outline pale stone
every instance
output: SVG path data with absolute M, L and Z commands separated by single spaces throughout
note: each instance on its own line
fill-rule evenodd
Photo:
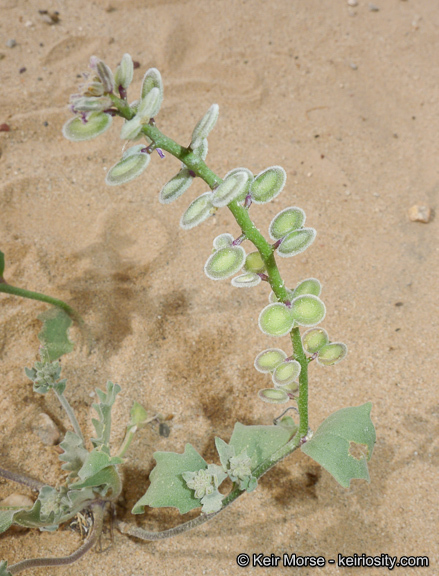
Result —
M 33 432 L 37 434 L 44 445 L 52 446 L 58 443 L 60 438 L 60 433 L 57 426 L 49 416 L 44 413 L 40 413 L 35 419 L 32 424 L 32 428 Z
M 415 221 L 424 223 L 428 223 L 431 218 L 431 210 L 428 206 L 418 205 L 414 205 L 409 209 L 408 213 L 410 221 Z

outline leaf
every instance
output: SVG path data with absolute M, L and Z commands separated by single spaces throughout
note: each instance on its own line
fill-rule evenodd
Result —
M 236 454 L 241 454 L 245 449 L 248 456 L 252 461 L 252 472 L 261 464 L 276 452 L 280 448 L 286 444 L 292 438 L 292 430 L 284 427 L 271 425 L 270 426 L 258 425 L 253 425 L 247 426 L 237 422 L 230 440 L 229 445 L 234 447 Z
M 144 496 L 136 503 L 131 512 L 137 514 L 144 513 L 144 506 L 159 507 L 176 507 L 182 515 L 183 514 L 195 508 L 200 507 L 200 500 L 194 497 L 193 492 L 186 484 L 181 474 L 188 471 L 196 472 L 201 469 L 207 468 L 207 463 L 190 444 L 186 444 L 184 453 L 180 454 L 169 452 L 157 452 L 153 455 L 157 463 L 149 477 L 151 484 Z
M 55 361 L 63 355 L 69 353 L 73 350 L 74 345 L 70 340 L 68 336 L 68 331 L 72 323 L 71 318 L 60 308 L 54 307 L 44 312 L 38 316 L 38 319 L 44 323 L 41 332 L 37 335 L 48 354 L 48 361 Z
M 215 438 L 215 443 L 218 454 L 219 454 L 221 463 L 224 470 L 227 470 L 229 461 L 231 458 L 235 456 L 235 448 L 226 443 L 225 441 L 218 437 Z
M 301 447 L 302 451 L 326 469 L 343 487 L 348 488 L 352 478 L 370 480 L 367 465 L 367 461 L 371 458 L 376 438 L 375 428 L 370 418 L 372 404 L 369 402 L 357 407 L 350 407 L 341 409 L 331 415 L 323 422 L 310 440 Z
M 118 494 L 121 489 L 121 479 L 115 467 L 111 465 L 101 470 L 96 474 L 87 478 L 87 479 L 82 482 L 77 482 L 70 485 L 70 488 L 75 491 L 90 487 L 96 488 L 100 488 L 99 492 L 102 496 L 106 496 L 111 488 L 112 495 Z
M 13 518 L 16 513 L 24 508 L 4 509 L 0 508 L 0 534 L 4 532 L 9 529 L 13 522 Z
M 110 457 L 107 453 L 94 449 L 92 452 L 88 453 L 83 465 L 78 472 L 79 478 L 83 481 L 96 475 L 105 468 L 109 466 L 116 466 L 122 463 L 123 459 L 119 457 Z
M 65 463 L 61 467 L 63 470 L 70 471 L 70 478 L 77 476 L 79 471 L 82 467 L 89 453 L 85 448 L 82 439 L 75 433 L 70 430 L 66 432 L 64 439 L 60 444 L 60 447 L 65 451 L 59 455 L 59 460 Z
M 96 447 L 100 447 L 106 451 L 109 455 L 109 444 L 111 428 L 111 409 L 121 388 L 118 384 L 113 384 L 110 380 L 107 384 L 107 391 L 106 393 L 99 389 L 96 389 L 96 393 L 101 403 L 93 403 L 93 407 L 96 411 L 98 415 L 98 419 L 93 418 L 92 422 L 95 428 L 97 437 L 95 438 L 91 438 L 92 444 Z
M 7 561 L 2 560 L 1 562 L 0 560 L 0 576 L 12 576 L 11 572 L 7 570 Z

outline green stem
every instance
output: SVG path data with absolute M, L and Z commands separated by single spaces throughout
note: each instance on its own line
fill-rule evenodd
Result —
M 59 401 L 67 414 L 77 436 L 81 439 L 83 444 L 85 444 L 84 436 L 83 435 L 81 429 L 77 420 L 74 412 L 67 399 L 63 394 L 59 393 L 54 387 L 54 391 Z
M 56 306 L 62 309 L 74 320 L 81 326 L 84 326 L 84 322 L 80 315 L 71 307 L 63 301 L 41 293 L 20 288 L 10 285 L 4 281 L 0 283 L 0 292 L 40 301 Z
M 304 351 L 299 328 L 295 326 L 290 333 L 294 352 L 294 359 L 298 361 L 301 366 L 301 370 L 299 378 L 299 396 L 297 402 L 300 420 L 299 429 L 299 436 L 302 438 L 306 436 L 308 432 L 308 361 Z

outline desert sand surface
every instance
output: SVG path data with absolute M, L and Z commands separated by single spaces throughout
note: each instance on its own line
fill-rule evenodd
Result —
M 346 490 L 303 453 L 295 453 L 262 478 L 256 491 L 241 498 L 213 521 L 174 539 L 149 544 L 106 529 L 101 552 L 93 551 L 72 567 L 28 571 L 35 576 L 64 574 L 141 576 L 262 574 L 269 569 L 236 566 L 238 553 L 293 554 L 337 559 L 337 555 L 429 556 L 430 568 L 394 568 L 393 574 L 439 574 L 438 517 L 439 467 L 438 326 L 438 220 L 434 218 L 439 191 L 439 12 L 436 0 L 350 0 L 130 0 L 38 0 L 0 0 L 0 122 L 10 128 L 0 133 L 0 248 L 6 256 L 5 278 L 10 284 L 60 297 L 78 310 L 90 327 L 94 344 L 90 355 L 77 328 L 70 330 L 77 347 L 62 361 L 68 382 L 67 392 L 84 428 L 92 435 L 93 390 L 110 380 L 123 386 L 114 411 L 113 434 L 115 444 L 122 438 L 133 401 L 171 418 L 169 438 L 161 437 L 154 425 L 138 433 L 123 468 L 126 482 L 118 516 L 151 530 L 162 530 L 183 521 L 175 509 L 149 509 L 144 516 L 129 516 L 132 505 L 146 490 L 155 450 L 182 452 L 188 441 L 209 461 L 215 460 L 214 437 L 229 439 L 235 422 L 268 425 L 281 409 L 259 401 L 257 391 L 269 385 L 269 377 L 255 371 L 252 361 L 261 350 L 274 346 L 289 349 L 288 338 L 268 338 L 257 328 L 257 318 L 270 293 L 266 284 L 247 290 L 232 288 L 229 281 L 213 282 L 202 273 L 215 236 L 226 231 L 237 237 L 241 231 L 226 208 L 190 232 L 179 228 L 181 213 L 207 187 L 197 180 L 186 194 L 168 207 L 157 202 L 161 186 L 180 169 L 177 159 L 155 155 L 144 175 L 120 187 L 106 187 L 104 174 L 121 157 L 120 118 L 105 136 L 81 144 L 63 139 L 61 128 L 70 117 L 68 102 L 94 54 L 114 69 L 126 51 L 138 62 L 128 100 L 137 99 L 145 70 L 158 67 L 164 80 L 165 98 L 156 125 L 179 143 L 188 146 L 194 125 L 213 102 L 220 105 L 220 118 L 209 138 L 208 166 L 221 177 L 240 165 L 257 173 L 271 165 L 282 165 L 288 174 L 286 189 L 272 203 L 250 208 L 255 223 L 265 234 L 274 215 L 287 206 L 300 206 L 319 235 L 305 253 L 278 262 L 287 287 L 312 276 L 322 281 L 327 314 L 322 326 L 350 348 L 346 360 L 333 367 L 310 366 L 310 425 L 314 430 L 334 410 L 370 401 L 378 439 L 369 466 L 371 483 L 354 480 Z M 49 414 L 64 435 L 69 423 L 53 396 L 36 396 L 22 369 L 37 359 L 39 314 L 48 308 L 46 304 L 0 294 L 0 464 L 55 485 L 63 476 L 55 447 L 44 446 L 31 428 L 41 411 Z M 67 526 L 56 534 L 35 531 L 9 532 L 0 537 L 0 558 L 12 563 L 29 557 L 68 554 L 80 545 L 80 535 Z M 387 568 L 357 569 L 328 565 L 324 568 L 271 568 L 269 574 L 387 574 Z M 414 205 L 428 206 L 432 211 L 429 223 L 410 221 L 408 211 Z M 0 499 L 16 491 L 31 495 L 30 491 L 0 479 Z M 55 11 L 59 21 L 48 23 Z

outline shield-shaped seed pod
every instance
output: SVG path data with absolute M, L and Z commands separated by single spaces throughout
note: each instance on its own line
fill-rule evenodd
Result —
M 320 282 L 315 278 L 310 278 L 303 281 L 298 284 L 294 291 L 294 298 L 295 298 L 301 295 L 311 294 L 316 296 L 320 296 L 322 286 Z
M 256 176 L 252 182 L 249 190 L 252 197 L 253 202 L 257 204 L 262 204 L 268 202 L 277 196 L 282 190 L 286 181 L 286 172 L 281 166 L 274 166 L 269 168 L 268 168 Z
M 282 238 L 290 232 L 303 227 L 306 217 L 305 213 L 301 208 L 295 207 L 290 207 L 283 210 L 274 217 L 269 227 L 269 235 L 274 241 Z
M 296 380 L 300 374 L 301 370 L 301 366 L 298 361 L 292 360 L 286 360 L 277 366 L 272 375 L 272 379 L 274 384 L 276 388 L 290 384 Z
M 269 373 L 273 371 L 286 359 L 287 355 L 283 350 L 276 348 L 271 348 L 265 350 L 258 354 L 255 360 L 254 365 L 257 370 L 262 373 Z
M 282 404 L 288 402 L 289 398 L 287 392 L 281 389 L 276 389 L 271 388 L 267 389 L 259 390 L 258 394 L 259 398 L 265 402 L 273 404 Z
M 147 167 L 150 161 L 151 155 L 140 151 L 145 148 L 144 145 L 136 145 L 128 149 L 123 155 L 122 159 L 113 166 L 108 172 L 106 176 L 106 183 L 109 185 L 120 185 L 132 180 L 140 175 Z
M 86 122 L 83 122 L 81 118 L 77 117 L 70 119 L 64 126 L 62 131 L 65 138 L 71 141 L 76 142 L 88 140 L 95 138 L 105 132 L 112 125 L 112 117 L 108 114 L 100 112 L 92 112 L 87 118 Z
M 205 273 L 210 279 L 217 280 L 228 278 L 240 270 L 245 260 L 245 249 L 241 246 L 231 246 L 229 247 L 221 248 L 212 254 L 207 261 L 204 268 Z
M 347 354 L 347 347 L 344 343 L 336 342 L 327 344 L 320 349 L 318 353 L 317 360 L 318 363 L 325 366 L 333 365 L 341 361 Z
M 292 314 L 292 310 L 283 304 L 281 303 L 273 303 L 264 308 L 260 314 L 259 319 L 259 326 L 262 332 L 268 335 L 277 336 L 282 336 L 288 334 L 292 329 L 294 322 L 294 318 Z
M 212 206 L 210 201 L 211 193 L 210 191 L 201 195 L 194 200 L 183 214 L 180 221 L 181 228 L 186 229 L 190 229 L 201 223 L 209 217 Z
M 190 174 L 189 168 L 184 167 L 169 181 L 164 185 L 159 194 L 159 199 L 160 203 L 165 204 L 171 203 L 179 197 L 189 188 L 192 183 L 194 179 Z
M 291 311 L 293 319 L 300 325 L 310 327 L 319 324 L 324 319 L 326 312 L 325 304 L 317 297 L 312 295 L 304 295 L 296 298 L 292 301 Z
M 256 286 L 261 282 L 261 277 L 256 274 L 249 272 L 250 273 L 243 274 L 236 277 L 231 280 L 231 284 L 235 287 L 242 288 L 248 288 Z
M 327 333 L 325 329 L 319 328 L 312 328 L 303 333 L 302 338 L 302 343 L 305 350 L 308 354 L 313 354 L 317 352 L 330 341 Z
M 291 232 L 287 235 L 277 249 L 279 256 L 288 257 L 296 255 L 302 252 L 312 244 L 316 236 L 316 230 L 312 228 L 303 228 Z
M 222 183 L 213 191 L 212 200 L 212 205 L 219 207 L 224 207 L 234 200 L 241 197 L 246 191 L 249 178 L 247 171 L 236 171 L 234 174 L 224 179 Z

